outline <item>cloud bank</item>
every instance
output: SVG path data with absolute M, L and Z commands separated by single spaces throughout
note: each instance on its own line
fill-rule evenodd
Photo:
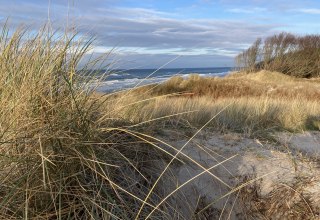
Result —
M 168 60 L 175 56 L 182 56 L 169 67 L 229 66 L 233 65 L 233 57 L 240 51 L 246 48 L 258 37 L 262 37 L 272 34 L 281 28 L 283 24 L 249 21 L 245 19 L 225 18 L 187 18 L 177 13 L 146 8 L 115 6 L 115 0 L 96 0 L 75 2 L 75 5 L 62 0 L 52 1 L 48 11 L 48 5 L 46 1 L 35 0 L 30 2 L 22 1 L 13 1 L 0 5 L 0 12 L 3 21 L 7 16 L 13 25 L 24 23 L 36 27 L 41 25 L 50 18 L 54 28 L 64 29 L 75 27 L 80 34 L 86 36 L 96 36 L 97 40 L 94 44 L 98 47 L 92 52 L 100 54 L 116 47 L 115 53 L 121 57 L 123 62 L 128 62 L 124 66 L 136 65 L 137 66 L 154 67 L 164 60 Z M 267 11 L 267 7 L 237 7 L 226 9 L 228 13 L 249 14 Z M 318 9 L 300 9 L 305 13 L 318 13 Z M 201 4 L 212 3 L 211 1 L 202 1 Z

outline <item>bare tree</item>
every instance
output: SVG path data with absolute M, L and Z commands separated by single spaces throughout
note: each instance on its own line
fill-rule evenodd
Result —
M 236 57 L 236 62 L 239 67 L 249 72 L 255 71 L 262 68 L 267 70 L 283 72 L 283 73 L 299 77 L 311 77 L 320 76 L 320 35 L 308 35 L 301 37 L 289 33 L 283 32 L 282 33 L 266 38 L 262 44 L 261 38 L 258 38 L 251 47 L 244 51 Z

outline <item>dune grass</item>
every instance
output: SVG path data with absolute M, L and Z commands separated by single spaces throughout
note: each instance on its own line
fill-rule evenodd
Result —
M 170 182 L 175 185 L 176 177 L 172 175 L 171 165 L 184 163 L 180 156 L 197 166 L 206 173 L 216 178 L 207 168 L 170 145 L 161 140 L 136 130 L 137 124 L 119 114 L 124 111 L 118 106 L 132 93 L 126 93 L 125 97 L 116 95 L 103 97 L 94 93 L 96 80 L 91 74 L 96 64 L 104 63 L 104 57 L 88 61 L 81 69 L 79 63 L 91 49 L 92 40 L 81 40 L 79 36 L 56 32 L 52 33 L 45 28 L 36 33 L 22 28 L 13 32 L 4 26 L 0 40 L 0 219 L 143 219 L 148 216 L 162 219 L 181 218 L 180 210 L 167 199 L 181 188 L 176 188 L 168 195 L 163 184 Z M 130 106 L 145 104 L 147 100 L 140 99 Z M 105 108 L 113 102 L 112 108 Z
M 0 218 L 7 219 L 23 218 L 28 219 L 62 218 L 67 215 L 76 217 L 84 216 L 95 206 L 90 200 L 90 196 L 86 191 L 86 183 L 92 178 L 98 177 L 95 171 L 100 168 L 94 166 L 99 161 L 94 150 L 85 145 L 92 145 L 90 142 L 99 140 L 96 126 L 93 122 L 98 107 L 94 101 L 90 99 L 85 89 L 87 81 L 80 80 L 81 76 L 77 75 L 77 66 L 84 53 L 89 49 L 91 42 L 74 43 L 74 36 L 51 34 L 47 31 L 41 30 L 36 34 L 32 35 L 24 29 L 18 29 L 10 37 L 8 28 L 4 27 L 0 40 L 0 86 L 0 123 L 1 142 L 0 149 L 1 160 L 0 185 Z
M 212 97 L 213 99 L 230 97 L 234 98 L 241 97 L 256 97 L 267 96 L 271 98 L 286 98 L 295 99 L 299 97 L 310 100 L 320 100 L 320 86 L 317 80 L 298 79 L 277 72 L 261 71 L 260 72 L 251 74 L 239 73 L 233 73 L 224 78 L 216 77 L 203 78 L 198 75 L 192 75 L 187 79 L 177 76 L 158 86 L 151 86 L 143 88 L 137 91 L 139 93 L 148 91 L 149 94 L 153 96 L 180 92 L 187 93 L 185 92 L 192 93 L 192 96 L 202 96 L 206 95 Z
M 0 219 L 141 219 L 149 217 L 169 219 L 182 217 L 176 208 L 166 201 L 177 191 L 185 185 L 178 186 L 170 192 L 164 192 L 162 184 L 169 180 L 175 183 L 175 177 L 171 176 L 170 165 L 174 163 L 184 163 L 180 156 L 197 166 L 204 172 L 217 179 L 209 170 L 186 155 L 182 151 L 148 134 L 150 125 L 159 128 L 169 126 L 202 127 L 206 126 L 254 134 L 263 130 L 285 129 L 295 131 L 319 128 L 317 123 L 319 112 L 319 85 L 317 81 L 296 81 L 287 79 L 271 81 L 260 79 L 259 75 L 235 75 L 222 79 L 218 78 L 204 79 L 195 75 L 186 80 L 176 77 L 163 84 L 146 86 L 115 94 L 98 95 L 93 93 L 91 70 L 102 59 L 88 61 L 81 70 L 78 65 L 91 48 L 92 40 L 81 40 L 75 35 L 52 33 L 44 28 L 37 33 L 31 32 L 25 29 L 19 29 L 12 33 L 4 26 L 0 40 Z M 216 166 L 225 162 L 221 160 Z M 196 130 L 192 137 L 200 131 Z
M 79 63 L 91 48 L 91 40 L 79 40 L 79 36 L 66 34 L 52 33 L 44 28 L 37 33 L 18 28 L 13 34 L 4 26 L 0 40 L 0 219 L 132 219 L 136 214 L 137 208 L 141 205 L 149 187 L 155 179 L 157 167 L 149 165 L 154 161 L 166 163 L 171 154 L 157 147 L 156 141 L 137 133 L 115 127 L 113 120 L 105 117 L 105 113 L 101 111 L 103 100 L 91 94 L 94 88 L 89 86 L 92 79 L 90 73 L 95 64 L 100 63 L 99 59 L 87 62 L 83 69 L 79 69 Z M 150 195 L 141 216 L 155 206 L 152 200 L 159 201 L 157 188 Z M 165 203 L 160 209 L 165 217 Z
M 134 123 L 138 123 L 155 122 L 158 128 L 160 121 L 164 124 L 177 125 L 191 125 L 196 127 L 203 124 L 224 107 L 230 105 L 227 109 L 213 120 L 209 127 L 225 130 L 229 130 L 251 134 L 284 130 L 294 132 L 299 132 L 310 129 L 319 129 L 319 125 L 320 105 L 318 101 L 320 97 L 320 84 L 316 80 L 296 79 L 279 73 L 263 71 L 255 74 L 232 74 L 224 78 L 202 78 L 196 75 L 192 75 L 187 80 L 180 77 L 174 77 L 162 84 L 143 87 L 132 91 L 131 96 L 125 97 L 119 95 L 114 101 L 107 104 L 108 108 L 113 108 L 118 109 L 119 117 L 127 119 Z

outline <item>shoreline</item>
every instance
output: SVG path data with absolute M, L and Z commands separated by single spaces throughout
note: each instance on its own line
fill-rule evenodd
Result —
M 179 72 L 176 74 L 166 74 L 162 76 L 151 76 L 148 78 L 138 78 L 136 75 L 135 78 L 117 78 L 113 77 L 109 80 L 107 79 L 103 81 L 98 83 L 97 91 L 102 92 L 107 92 L 120 91 L 124 89 L 129 89 L 134 87 L 137 85 L 142 86 L 149 85 L 157 83 L 162 83 L 168 80 L 172 77 L 176 76 L 180 76 L 184 78 L 185 79 L 192 75 L 196 74 L 202 77 L 224 77 L 230 73 L 230 72 L 207 73 L 196 73 L 192 72 L 188 73 L 179 73 Z M 118 73 L 119 77 L 121 77 L 121 73 Z M 152 73 L 153 71 L 149 72 Z

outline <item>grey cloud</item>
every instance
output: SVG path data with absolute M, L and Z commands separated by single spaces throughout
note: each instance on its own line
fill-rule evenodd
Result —
M 184 20 L 164 17 L 168 14 L 153 10 L 136 8 L 107 8 L 91 7 L 90 10 L 84 10 L 84 5 L 79 5 L 78 13 L 76 11 L 73 19 L 77 24 L 78 30 L 84 33 L 95 34 L 102 44 L 106 46 L 147 47 L 157 48 L 186 47 L 215 47 L 227 44 L 234 46 L 238 43 L 246 43 L 251 42 L 257 37 L 269 34 L 277 26 L 271 25 L 260 25 L 237 21 L 205 20 Z M 4 7 L 0 7 L 0 11 L 3 15 L 7 14 L 12 20 L 16 19 L 17 15 L 24 15 L 24 18 L 18 18 L 18 22 L 32 20 L 37 23 L 46 19 L 47 15 L 47 5 L 24 3 L 23 7 L 16 7 L 12 4 L 5 5 L 10 8 L 11 13 L 8 13 Z M 67 6 L 63 6 L 62 1 L 58 1 L 58 4 L 52 6 L 52 20 L 56 22 L 55 25 L 64 26 L 67 15 Z M 95 0 L 96 3 L 101 1 Z
M 114 16 L 111 12 L 104 15 L 87 15 L 80 21 L 81 25 L 81 32 L 87 32 L 90 25 L 90 32 L 93 32 L 102 39 L 105 45 L 116 45 L 138 47 L 152 47 L 159 48 L 182 47 L 214 47 L 228 44 L 234 46 L 240 43 L 246 43 L 251 42 L 257 37 L 264 36 L 272 32 L 276 25 L 268 25 L 248 24 L 247 22 L 212 20 L 183 20 L 171 18 L 155 17 L 137 19 L 123 18 L 126 16 Z M 135 14 L 139 12 L 133 9 L 131 13 Z
M 179 50 L 188 49 L 190 50 L 203 48 L 204 54 L 200 56 L 191 55 L 183 56 L 176 61 L 174 65 L 178 66 L 186 63 L 191 66 L 196 66 L 225 64 L 232 65 L 232 61 L 231 56 L 243 48 L 243 45 L 252 43 L 258 37 L 270 35 L 278 25 L 269 25 L 249 23 L 244 21 L 226 20 L 202 19 L 191 19 L 185 20 L 177 18 L 174 14 L 166 13 L 150 9 L 134 8 L 119 8 L 105 7 L 106 2 L 112 2 L 113 0 L 102 1 L 94 0 L 93 6 L 82 2 L 90 2 L 88 1 L 81 1 L 77 2 L 75 7 L 70 10 L 71 16 L 69 23 L 75 23 L 78 31 L 84 35 L 97 36 L 97 44 L 106 47 L 141 47 L 147 50 L 162 49 L 181 49 Z M 46 22 L 48 6 L 47 2 L 39 0 L 33 4 L 22 1 L 15 1 L 21 3 L 17 6 L 13 1 L 4 5 L 0 6 L 0 13 L 4 16 L 10 16 L 11 23 L 17 25 L 22 22 L 29 24 L 40 25 Z M 168 54 L 152 55 L 145 52 L 144 54 L 134 53 L 121 54 L 120 57 L 132 64 L 142 62 L 147 63 L 152 66 L 156 66 L 164 60 L 170 59 L 173 55 Z M 65 28 L 68 11 L 68 5 L 61 0 L 51 2 L 50 13 L 54 27 L 59 28 Z

